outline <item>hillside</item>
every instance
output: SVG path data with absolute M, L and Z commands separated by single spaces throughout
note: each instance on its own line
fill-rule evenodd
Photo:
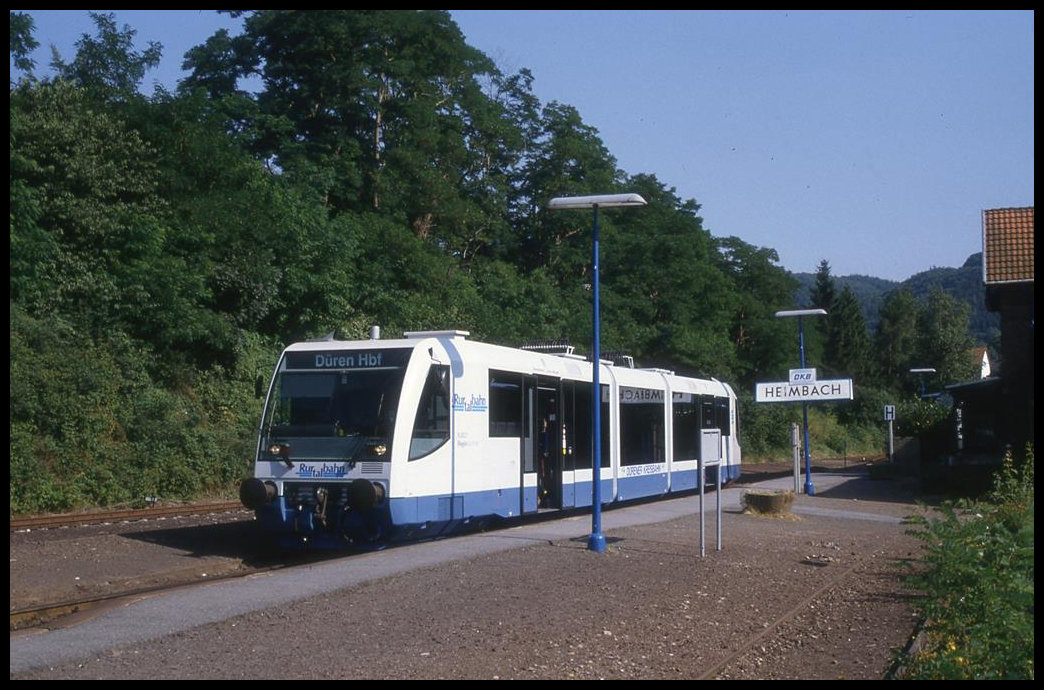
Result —
M 871 333 L 876 329 L 879 309 L 885 295 L 896 289 L 906 288 L 919 300 L 923 301 L 933 287 L 937 286 L 947 293 L 969 306 L 969 327 L 978 344 L 994 346 L 998 345 L 1000 324 L 999 315 L 987 311 L 984 300 L 985 292 L 982 280 L 982 252 L 970 255 L 961 268 L 935 267 L 919 273 L 902 282 L 861 275 L 834 276 L 839 291 L 847 286 L 852 290 L 861 305 L 867 326 Z M 800 283 L 794 299 L 797 305 L 808 305 L 809 293 L 815 281 L 815 273 L 792 273 Z

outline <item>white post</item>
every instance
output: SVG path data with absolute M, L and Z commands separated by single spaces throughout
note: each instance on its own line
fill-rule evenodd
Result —
M 888 422 L 888 456 L 890 462 L 894 463 L 894 446 L 893 425 L 893 421 L 890 419 Z
M 799 425 L 794 423 L 791 429 L 791 440 L 793 455 L 794 492 L 796 496 L 801 493 L 800 488 L 800 461 L 799 430 Z

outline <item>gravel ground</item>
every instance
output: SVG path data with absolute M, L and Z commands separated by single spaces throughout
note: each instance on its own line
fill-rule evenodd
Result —
M 715 524 L 711 510 L 706 555 L 700 557 L 696 514 L 661 523 L 605 531 L 610 546 L 604 555 L 588 551 L 585 538 L 553 541 L 409 572 L 120 648 L 77 661 L 16 674 L 11 679 L 551 679 L 884 679 L 897 649 L 905 646 L 916 624 L 910 595 L 901 584 L 902 562 L 916 558 L 920 545 L 897 519 L 918 512 L 910 486 L 899 480 L 870 481 L 864 475 L 814 497 L 798 496 L 791 515 L 768 517 L 726 510 L 722 517 L 723 550 L 714 549 Z M 250 522 L 213 519 L 213 523 L 117 526 L 11 535 L 11 606 L 62 590 L 99 591 L 143 579 L 155 581 L 192 571 L 233 570 L 247 560 L 264 558 L 251 549 Z

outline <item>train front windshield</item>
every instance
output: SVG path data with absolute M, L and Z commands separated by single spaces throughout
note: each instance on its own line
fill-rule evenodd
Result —
M 404 365 L 358 369 L 285 370 L 277 374 L 266 410 L 261 439 L 261 459 L 283 459 L 288 456 L 301 459 L 356 460 L 377 442 L 384 445 L 386 451 L 380 459 L 389 460 L 395 421 L 404 375 Z

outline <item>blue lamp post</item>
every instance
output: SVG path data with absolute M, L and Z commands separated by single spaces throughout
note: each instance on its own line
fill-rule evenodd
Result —
M 601 438 L 600 349 L 600 289 L 598 208 L 602 207 L 643 206 L 647 203 L 638 193 L 552 198 L 548 204 L 548 210 L 579 209 L 593 209 L 593 238 L 592 261 L 593 285 L 593 336 L 592 355 L 593 365 L 592 388 L 592 463 L 593 475 L 592 498 L 592 531 L 588 543 L 588 549 L 600 553 L 605 552 L 606 544 L 601 528 L 601 497 L 600 484 Z
M 801 369 L 806 368 L 805 350 L 803 330 L 803 316 L 820 316 L 827 315 L 827 310 L 820 308 L 778 311 L 774 314 L 777 318 L 794 317 L 798 319 L 800 362 Z M 804 445 L 805 473 L 805 483 L 804 488 L 806 495 L 814 495 L 814 488 L 811 477 L 810 466 L 810 457 L 807 402 L 802 401 Z

